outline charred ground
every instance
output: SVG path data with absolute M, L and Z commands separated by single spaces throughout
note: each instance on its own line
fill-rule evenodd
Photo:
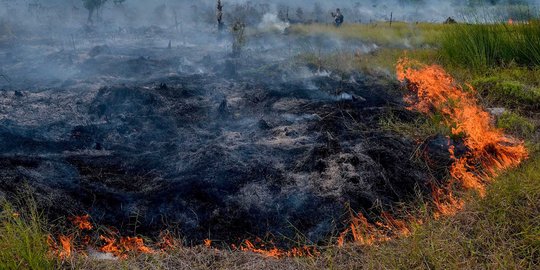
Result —
M 22 46 L 8 48 L 0 55 L 11 80 L 2 82 L 0 143 L 2 172 L 0 190 L 11 197 L 30 188 L 41 209 L 45 210 L 51 220 L 89 212 L 95 223 L 117 227 L 126 234 L 158 235 L 164 229 L 178 230 L 187 240 L 197 242 L 209 238 L 231 243 L 255 237 L 270 239 L 297 239 L 322 244 L 347 226 L 348 208 L 376 216 L 382 211 L 390 211 L 398 205 L 416 200 L 418 194 L 429 195 L 432 178 L 425 165 L 416 158 L 417 142 L 379 127 L 380 119 L 391 113 L 406 121 L 418 116 L 404 108 L 399 85 L 386 76 L 369 75 L 356 72 L 334 73 L 290 60 L 290 55 L 306 48 L 306 44 L 321 44 L 322 48 L 347 50 L 360 44 L 343 45 L 327 36 L 294 37 L 280 36 L 289 42 L 276 41 L 274 33 L 261 34 L 251 39 L 240 59 L 229 56 L 228 39 L 217 39 L 218 46 L 203 47 L 205 40 L 175 41 L 178 45 L 167 49 L 168 32 L 158 28 L 115 34 L 121 40 L 151 32 L 152 42 L 144 39 L 108 44 L 88 33 L 79 39 L 84 47 L 60 50 L 34 38 L 24 41 Z M 430 151 L 439 152 L 442 166 L 448 159 L 444 142 L 438 151 L 435 139 Z M 51 74 L 45 75 L 39 71 L 47 69 Z M 32 67 L 35 72 L 22 72 Z M 34 57 L 20 58 L 30 53 Z

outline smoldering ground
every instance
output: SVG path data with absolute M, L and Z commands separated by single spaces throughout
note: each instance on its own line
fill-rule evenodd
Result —
M 264 20 L 264 14 L 275 14 L 270 7 L 262 13 L 261 20 L 252 23 L 240 56 L 231 55 L 232 40 L 229 30 L 218 32 L 214 24 L 201 19 L 215 11 L 207 2 L 186 7 L 184 3 L 132 6 L 125 4 L 106 7 L 91 25 L 86 20 L 86 11 L 77 2 L 50 1 L 49 5 L 25 6 L 22 1 L 8 1 L 10 12 L 4 12 L 3 21 L 10 33 L 2 38 L 0 91 L 0 189 L 2 196 L 14 196 L 29 191 L 51 220 L 88 212 L 98 224 L 115 226 L 127 234 L 140 233 L 152 236 L 167 228 L 178 229 L 187 240 L 194 241 L 210 238 L 231 243 L 254 237 L 293 239 L 301 234 L 308 242 L 322 243 L 346 226 L 348 209 L 375 214 L 415 200 L 418 194 L 429 194 L 431 177 L 422 163 L 413 158 L 417 143 L 379 128 L 380 119 L 390 113 L 407 120 L 415 116 L 404 108 L 398 85 L 390 77 L 348 72 L 335 73 L 296 61 L 295 56 L 305 51 L 327 52 L 377 49 L 375 45 L 341 40 L 328 36 L 286 36 L 277 16 Z M 440 166 L 448 165 L 444 142 L 439 144 L 429 149 Z M 39 14 L 26 20 L 10 17 L 7 13 L 20 15 Z

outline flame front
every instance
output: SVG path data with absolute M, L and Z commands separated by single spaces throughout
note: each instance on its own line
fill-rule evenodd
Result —
M 529 156 L 523 142 L 508 136 L 500 129 L 496 128 L 490 114 L 481 107 L 474 96 L 475 92 L 472 86 L 467 85 L 467 90 L 463 89 L 443 68 L 437 65 L 427 66 L 415 61 L 404 58 L 399 60 L 396 67 L 398 80 L 405 83 L 409 93 L 405 98 L 410 110 L 414 110 L 427 115 L 440 114 L 443 118 L 443 124 L 451 128 L 452 135 L 462 140 L 466 150 L 464 154 L 458 155 L 454 146 L 450 146 L 448 151 L 452 162 L 450 169 L 451 180 L 447 186 L 441 187 L 436 186 L 432 187 L 432 202 L 434 206 L 433 218 L 453 215 L 464 207 L 464 202 L 453 194 L 453 189 L 476 190 L 481 196 L 485 196 L 485 186 L 500 172 L 518 165 Z M 395 219 L 388 213 L 382 213 L 381 221 L 370 222 L 361 214 L 351 216 L 351 222 L 349 226 L 339 237 L 337 241 L 338 246 L 344 245 L 347 235 L 356 243 L 364 245 L 371 245 L 378 242 L 383 242 L 396 237 L 409 235 L 411 224 L 423 223 L 423 220 L 413 219 L 406 221 Z
M 502 171 L 517 166 L 528 157 L 528 153 L 522 141 L 519 141 L 504 134 L 502 130 L 495 127 L 491 115 L 481 107 L 474 96 L 475 92 L 472 86 L 467 85 L 468 91 L 464 90 L 455 80 L 438 65 L 426 66 L 414 61 L 404 58 L 399 61 L 397 67 L 397 76 L 400 81 L 407 83 L 407 89 L 411 92 L 406 98 L 411 110 L 415 110 L 429 115 L 436 112 L 443 116 L 444 123 L 451 128 L 452 135 L 462 138 L 467 151 L 464 155 L 457 157 L 454 146 L 450 147 L 449 152 L 453 162 L 450 171 L 451 176 L 465 189 L 478 191 L 481 195 L 485 195 L 485 184 Z

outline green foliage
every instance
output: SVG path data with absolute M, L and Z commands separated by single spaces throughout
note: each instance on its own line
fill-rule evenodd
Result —
M 496 76 L 492 76 L 488 77 L 483 77 L 475 80 L 471 83 L 479 92 L 482 96 L 486 98 L 488 103 L 493 103 L 505 106 L 527 108 L 539 108 L 540 104 L 540 89 L 536 87 L 529 87 L 520 82 L 514 81 L 508 81 Z
M 518 114 L 513 112 L 505 112 L 497 121 L 497 126 L 507 131 L 518 135 L 522 137 L 526 138 L 530 136 L 535 132 L 536 128 L 535 124 Z
M 48 253 L 47 236 L 43 229 L 43 222 L 42 217 L 31 200 L 28 200 L 21 203 L 21 207 L 24 211 L 16 210 L 13 205 L 5 201 L 1 203 L 0 222 L 0 269 L 53 269 L 54 263 Z

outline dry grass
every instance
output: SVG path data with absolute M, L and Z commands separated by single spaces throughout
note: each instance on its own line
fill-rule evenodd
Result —
M 403 48 L 413 48 L 434 46 L 438 45 L 438 41 L 447 28 L 454 26 L 449 25 L 426 23 L 416 23 L 394 22 L 391 27 L 388 22 L 378 22 L 370 24 L 345 24 L 337 29 L 334 25 L 320 24 L 293 25 L 290 30 L 291 34 L 304 35 L 333 35 L 340 38 L 347 39 L 353 39 L 360 40 L 367 43 L 374 43 L 380 46 Z

